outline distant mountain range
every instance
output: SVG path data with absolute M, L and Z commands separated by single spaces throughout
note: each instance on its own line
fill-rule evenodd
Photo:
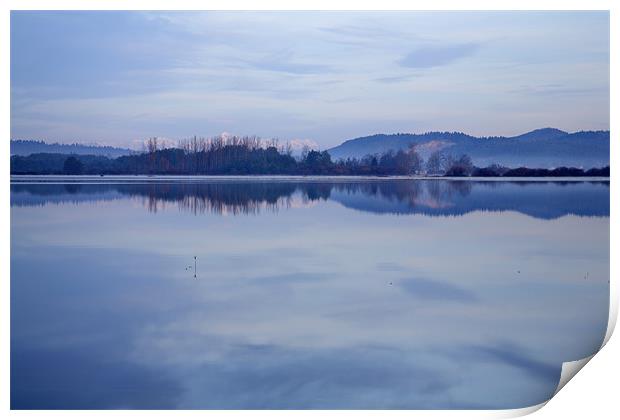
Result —
M 32 140 L 11 140 L 10 145 L 10 150 L 11 156 L 27 156 L 36 153 L 55 153 L 66 154 L 87 155 L 106 156 L 112 158 L 137 153 L 134 150 L 109 146 L 89 145 L 85 145 L 76 143 L 72 144 L 46 143 L 42 141 Z
M 598 167 L 608 165 L 610 158 L 610 131 L 582 131 L 570 133 L 554 128 L 543 128 L 513 137 L 476 137 L 458 132 L 430 132 L 422 134 L 399 133 L 395 134 L 378 134 L 349 140 L 336 147 L 328 150 L 333 160 L 344 159 L 351 157 L 360 158 L 370 154 L 382 154 L 390 150 L 408 149 L 413 146 L 425 160 L 435 151 L 441 151 L 446 154 L 457 156 L 468 153 L 476 166 L 487 166 L 495 163 L 510 167 L 517 167 L 521 166 L 546 168 L 564 166 L 587 167 Z
M 476 137 L 459 132 L 430 132 L 422 134 L 399 133 L 395 134 L 379 134 L 348 140 L 338 146 L 328 150 L 333 160 L 352 158 L 361 158 L 368 155 L 382 154 L 390 150 L 397 151 L 414 147 L 425 161 L 435 150 L 457 157 L 463 154 L 469 155 L 476 166 L 482 167 L 495 164 L 511 167 L 550 168 L 564 166 L 581 167 L 586 168 L 607 166 L 610 162 L 610 131 L 582 131 L 570 133 L 554 128 L 543 128 L 513 137 Z M 49 143 L 33 140 L 10 140 L 11 156 L 26 156 L 39 153 L 54 154 L 69 154 L 99 156 L 105 156 L 111 158 L 139 153 L 134 150 L 109 146 Z

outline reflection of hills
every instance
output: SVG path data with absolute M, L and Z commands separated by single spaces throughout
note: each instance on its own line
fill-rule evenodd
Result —
M 417 183 L 379 184 L 371 188 L 366 185 L 357 185 L 358 191 L 350 188 L 334 188 L 330 198 L 349 208 L 377 213 L 404 214 L 422 214 L 434 216 L 458 216 L 474 211 L 516 211 L 536 218 L 551 219 L 570 214 L 582 216 L 609 216 L 609 182 L 485 182 L 434 180 L 430 180 Z
M 182 210 L 197 213 L 212 213 L 253 214 L 265 210 L 275 211 L 290 207 L 295 199 L 310 202 L 320 200 L 333 200 L 350 209 L 382 214 L 421 214 L 437 216 L 458 216 L 477 210 L 490 211 L 517 211 L 534 217 L 548 219 L 570 214 L 585 216 L 609 216 L 609 182 L 514 182 L 427 180 L 384 180 L 378 181 L 330 182 L 238 182 L 92 184 L 11 184 L 11 206 L 33 206 L 53 203 L 115 200 L 130 197 L 140 200 L 149 211 L 154 212 L 168 205 L 176 205 Z

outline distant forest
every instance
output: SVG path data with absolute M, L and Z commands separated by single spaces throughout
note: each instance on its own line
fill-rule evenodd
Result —
M 16 155 L 26 156 L 36 153 L 52 153 L 69 154 L 106 156 L 112 158 L 124 155 L 129 155 L 137 152 L 129 149 L 110 146 L 92 145 L 88 145 L 77 143 L 69 144 L 51 143 L 47 143 L 43 141 L 31 140 L 21 140 L 11 140 L 10 145 L 10 150 L 11 156 Z
M 610 131 L 582 131 L 571 133 L 551 128 L 543 128 L 512 137 L 476 137 L 460 132 L 431 132 L 420 134 L 401 133 L 388 135 L 380 134 L 352 139 L 328 150 L 334 160 L 350 157 L 362 157 L 368 154 L 382 153 L 391 149 L 395 151 L 402 149 L 406 150 L 413 146 L 426 161 L 434 151 L 441 151 L 457 157 L 467 153 L 477 165 L 482 167 L 497 164 L 510 167 L 550 168 L 563 166 L 596 167 L 608 165 L 610 153 Z
M 257 137 L 215 137 L 210 139 L 196 138 L 180 142 L 175 148 L 161 148 L 157 138 L 149 138 L 144 153 L 115 157 L 51 153 L 35 153 L 28 156 L 11 156 L 11 174 L 125 175 L 129 174 L 170 175 L 371 175 L 378 176 L 423 174 L 441 176 L 550 176 L 609 176 L 609 167 L 585 170 L 578 168 L 535 169 L 527 168 L 512 169 L 496 165 L 481 168 L 474 166 L 470 157 L 464 154 L 457 157 L 439 152 L 432 153 L 425 163 L 413 147 L 407 150 L 389 151 L 382 154 L 368 155 L 362 158 L 350 158 L 333 161 L 328 152 L 305 149 L 299 158 L 294 157 L 290 145 L 280 146 L 276 140 L 263 141 Z

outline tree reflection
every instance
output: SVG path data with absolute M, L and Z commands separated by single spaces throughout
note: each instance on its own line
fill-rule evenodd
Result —
M 11 184 L 11 206 L 44 205 L 50 203 L 96 201 L 129 198 L 139 201 L 150 213 L 157 213 L 171 206 L 192 214 L 239 215 L 255 215 L 264 211 L 275 212 L 293 207 L 308 205 L 328 200 L 337 202 L 348 208 L 368 212 L 383 214 L 422 214 L 434 216 L 459 215 L 478 210 L 491 211 L 515 211 L 541 218 L 554 218 L 569 214 L 592 216 L 609 216 L 609 182 L 588 183 L 584 182 L 503 182 L 444 180 L 357 180 L 353 181 L 304 181 L 186 182 L 163 182 L 112 184 Z
M 171 204 L 176 204 L 179 209 L 196 214 L 210 213 L 215 214 L 257 214 L 262 210 L 278 211 L 282 207 L 290 207 L 290 198 L 296 190 L 296 185 L 287 183 L 254 183 L 250 184 L 236 183 L 178 183 L 172 184 L 155 183 L 151 184 L 127 184 L 118 186 L 118 190 L 122 193 L 140 199 L 150 212 L 156 212 Z

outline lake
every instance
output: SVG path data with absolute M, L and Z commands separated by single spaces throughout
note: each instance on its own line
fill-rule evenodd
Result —
M 11 182 L 11 408 L 16 409 L 103 409 L 110 408 L 221 409 L 306 408 L 495 409 L 528 407 L 552 397 L 559 380 L 562 363 L 591 355 L 601 345 L 607 326 L 609 303 L 609 182 L 368 179 L 256 179 L 100 177 L 68 179 L 22 177 Z

